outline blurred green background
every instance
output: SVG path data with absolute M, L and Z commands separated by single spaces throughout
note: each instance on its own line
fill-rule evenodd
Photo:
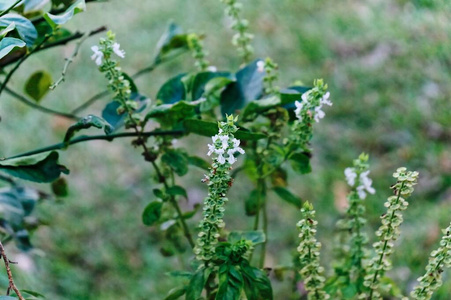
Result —
M 373 240 L 386 197 L 390 195 L 391 174 L 399 165 L 420 171 L 419 184 L 410 202 L 393 259 L 394 267 L 390 274 L 406 292 L 411 289 L 417 277 L 423 274 L 429 252 L 437 246 L 441 228 L 448 226 L 451 219 L 451 19 L 451 4 L 447 1 L 419 0 L 352 0 L 332 1 L 304 0 L 243 0 L 245 15 L 255 36 L 256 57 L 272 57 L 280 66 L 280 86 L 284 87 L 298 79 L 309 85 L 315 78 L 323 78 L 328 83 L 334 105 L 326 111 L 326 118 L 315 126 L 313 173 L 302 177 L 291 175 L 290 184 L 300 197 L 314 202 L 319 220 L 318 237 L 323 244 L 323 263 L 329 272 L 333 244 L 330 238 L 342 209 L 347 189 L 342 172 L 362 150 L 370 154 L 371 172 L 377 194 L 367 198 L 369 217 L 368 235 Z M 21 262 L 14 269 L 19 287 L 40 292 L 50 299 L 161 299 L 179 280 L 166 275 L 168 271 L 189 269 L 192 259 L 190 253 L 177 257 L 164 258 L 160 253 L 161 235 L 141 224 L 141 213 L 153 196 L 152 169 L 141 161 L 140 151 L 132 148 L 127 140 L 118 140 L 113 143 L 97 142 L 77 145 L 62 153 L 61 161 L 72 170 L 68 180 L 71 194 L 61 202 L 45 202 L 39 206 L 39 216 L 50 225 L 39 229 L 32 239 L 37 249 L 29 254 L 18 253 L 10 244 L 11 259 Z M 121 64 L 124 70 L 131 73 L 151 64 L 156 43 L 171 19 L 186 30 L 206 34 L 205 46 L 210 53 L 208 59 L 219 69 L 238 69 L 240 62 L 230 42 L 232 34 L 220 1 L 190 0 L 141 1 L 124 0 L 89 4 L 87 12 L 76 16 L 67 26 L 74 30 L 86 31 L 105 25 L 117 34 L 117 39 L 128 54 Z M 5 157 L 60 141 L 71 122 L 32 110 L 12 98 L 2 95 L 0 133 L 0 155 Z M 97 43 L 97 36 L 87 39 L 67 75 L 67 80 L 43 100 L 44 105 L 68 111 L 103 89 L 106 83 L 91 59 L 91 46 Z M 291 252 L 296 248 L 298 211 L 269 194 L 270 219 L 268 267 L 291 264 Z M 9 86 L 21 91 L 29 73 L 45 68 L 58 79 L 66 57 L 72 53 L 74 44 L 40 53 L 30 58 L 13 77 Z M 161 84 L 178 73 L 194 70 L 191 57 L 187 53 L 136 81 L 141 92 L 153 99 Z M 228 229 L 249 229 L 254 219 L 244 216 L 243 202 L 251 188 L 243 176 L 230 192 L 226 221 Z M 193 168 L 188 176 L 179 182 L 189 187 L 190 203 L 201 202 L 207 190 L 200 182 L 203 172 Z M 178 143 L 205 157 L 207 138 L 189 138 Z M 289 281 L 277 282 L 273 277 L 276 299 L 288 299 L 291 287 Z M 434 298 L 451 299 L 451 274 L 449 270 L 444 276 L 444 285 Z M 104 99 L 85 112 L 98 114 L 108 100 Z M 193 229 L 201 215 L 189 221 Z M 2 286 L 7 287 L 6 277 L 1 277 Z

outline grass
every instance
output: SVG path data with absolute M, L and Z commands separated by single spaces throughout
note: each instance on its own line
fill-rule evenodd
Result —
M 391 174 L 398 166 L 404 165 L 420 172 L 420 182 L 405 215 L 402 237 L 393 256 L 395 267 L 391 275 L 407 290 L 424 271 L 428 254 L 436 245 L 439 237 L 438 229 L 449 225 L 451 168 L 450 151 L 451 41 L 450 4 L 444 1 L 323 1 L 268 0 L 264 1 L 244 1 L 244 12 L 256 37 L 254 43 L 257 57 L 270 56 L 280 65 L 282 87 L 299 79 L 307 84 L 319 77 L 328 81 L 334 105 L 326 111 L 327 116 L 315 129 L 314 146 L 314 172 L 306 177 L 291 177 L 290 184 L 300 196 L 313 202 L 319 219 L 319 237 L 325 253 L 331 252 L 330 233 L 339 215 L 337 207 L 342 198 L 343 170 L 362 151 L 370 153 L 371 173 L 378 194 L 367 201 L 370 216 L 370 238 L 378 224 L 384 201 L 390 192 Z M 159 251 L 161 236 L 140 223 L 141 211 L 152 198 L 152 169 L 143 164 L 139 153 L 123 140 L 112 143 L 98 142 L 75 146 L 62 154 L 62 161 L 72 170 L 69 177 L 70 195 L 61 203 L 45 203 L 40 206 L 40 216 L 50 224 L 36 233 L 33 240 L 39 251 L 32 255 L 32 271 L 22 272 L 17 285 L 41 292 L 51 299 L 159 299 L 180 280 L 162 274 L 177 269 L 182 270 L 190 266 L 189 255 L 184 255 L 184 267 L 175 256 L 164 260 Z M 88 12 L 75 16 L 69 28 L 87 30 L 103 25 L 116 32 L 118 40 L 128 55 L 122 63 L 124 70 L 131 73 L 150 64 L 156 42 L 171 18 L 186 30 L 206 33 L 205 44 L 210 53 L 209 60 L 220 69 L 236 69 L 240 63 L 230 45 L 231 31 L 223 26 L 228 23 L 219 1 L 137 1 L 125 0 L 89 5 Z M 70 122 L 34 111 L 2 94 L 0 133 L 2 137 L 0 155 L 6 156 L 60 141 Z M 90 46 L 96 43 L 97 36 L 86 41 L 74 64 L 70 66 L 66 81 L 43 100 L 43 104 L 63 110 L 73 108 L 98 91 L 106 84 L 90 58 Z M 291 264 L 291 253 L 297 243 L 296 222 L 300 214 L 270 195 L 270 221 L 268 266 Z M 71 52 L 73 45 L 38 54 L 25 63 L 12 80 L 10 86 L 21 91 L 28 74 L 41 69 L 49 70 L 57 79 L 66 58 Z M 191 58 L 187 54 L 136 81 L 142 93 L 153 98 L 161 84 L 178 73 L 193 70 Z M 236 184 L 231 191 L 226 220 L 228 229 L 251 227 L 252 219 L 243 217 L 243 202 L 248 192 L 247 186 Z M 194 170 L 184 186 L 190 186 L 190 198 L 200 202 L 207 191 L 198 183 L 203 173 Z M 451 278 L 449 274 L 435 299 L 449 299 Z M 289 297 L 290 285 L 275 282 L 278 297 Z M 197 138 L 186 141 L 186 146 L 198 152 L 196 145 L 207 144 L 207 139 Z M 99 101 L 88 113 L 98 113 L 106 102 Z M 189 223 L 194 227 L 200 215 Z

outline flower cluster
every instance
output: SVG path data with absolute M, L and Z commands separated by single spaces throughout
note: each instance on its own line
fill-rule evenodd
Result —
M 253 38 L 252 34 L 248 33 L 249 22 L 239 16 L 243 5 L 236 0 L 220 0 L 227 5 L 226 10 L 226 14 L 231 17 L 232 21 L 232 27 L 237 33 L 233 36 L 232 40 L 232 44 L 238 48 L 238 52 L 245 62 L 249 61 L 250 57 L 254 51 L 250 43 Z
M 381 216 L 381 220 L 382 224 L 379 228 L 376 233 L 380 240 L 372 245 L 377 255 L 369 262 L 368 269 L 368 274 L 365 278 L 364 284 L 371 289 L 369 299 L 381 299 L 380 295 L 378 291 L 380 279 L 387 270 L 391 269 L 391 263 L 388 257 L 393 251 L 394 243 L 398 238 L 400 234 L 399 228 L 403 221 L 402 211 L 407 208 L 408 202 L 404 199 L 411 195 L 413 191 L 413 186 L 417 184 L 418 172 L 414 171 L 408 171 L 403 167 L 398 169 L 392 176 L 398 180 L 391 188 L 394 190 L 394 196 L 390 196 L 384 206 L 387 207 L 387 212 Z
M 442 284 L 442 278 L 443 267 L 451 267 L 451 223 L 447 228 L 443 230 L 444 235 L 441 240 L 439 248 L 433 251 L 430 256 L 429 262 L 426 268 L 426 273 L 422 277 L 418 278 L 419 284 L 414 289 L 410 295 L 415 299 L 422 300 L 426 300 L 430 299 L 434 291 L 438 289 Z
M 320 266 L 320 252 L 321 244 L 315 239 L 317 222 L 315 219 L 315 212 L 311 203 L 305 202 L 301 210 L 302 218 L 297 225 L 300 231 L 299 238 L 300 236 L 301 241 L 297 249 L 300 261 L 300 274 L 304 282 L 305 288 L 308 292 L 308 299 L 313 299 L 317 300 L 328 299 L 331 297 L 323 290 L 325 283 L 325 277 L 323 276 L 324 268 Z
M 94 53 L 91 57 L 99 67 L 99 70 L 104 73 L 109 82 L 108 86 L 111 91 L 115 93 L 115 96 L 113 100 L 117 101 L 121 104 L 117 110 L 119 114 L 126 112 L 128 116 L 125 122 L 126 127 L 136 126 L 140 119 L 139 116 L 134 114 L 134 111 L 137 107 L 137 102 L 130 100 L 131 90 L 130 82 L 125 78 L 123 73 L 117 62 L 112 57 L 113 53 L 121 58 L 125 58 L 125 51 L 120 49 L 120 45 L 115 40 L 115 36 L 110 30 L 107 34 L 107 38 L 101 38 L 98 46 L 94 46 L 91 48 Z
M 189 47 L 192 52 L 192 55 L 195 60 L 195 64 L 196 68 L 200 71 L 205 71 L 210 68 L 209 67 L 209 61 L 205 59 L 205 58 L 207 54 L 203 47 L 203 45 L 201 41 L 201 39 L 197 34 L 193 33 L 187 36 L 187 40 L 188 44 Z
M 372 180 L 368 176 L 371 171 L 367 170 L 368 166 L 366 162 L 368 158 L 364 153 L 359 158 L 359 159 L 354 161 L 354 167 L 350 168 L 346 168 L 344 172 L 346 179 L 347 183 L 353 188 L 358 177 L 358 183 L 355 191 L 362 200 L 366 198 L 366 193 L 374 194 L 375 190 L 372 186 Z
M 321 78 L 314 81 L 314 87 L 302 95 L 302 102 L 298 101 L 295 102 L 296 107 L 295 112 L 297 120 L 296 119 L 291 129 L 292 133 L 289 139 L 290 142 L 295 149 L 299 148 L 309 152 L 308 145 L 312 137 L 313 130 L 312 126 L 313 120 L 318 121 L 326 115 L 321 109 L 324 104 L 329 105 L 333 105 L 328 99 L 330 94 L 327 91 L 327 84 L 325 84 Z
M 234 156 L 235 152 L 245 153 L 239 146 L 239 140 L 235 139 L 233 134 L 237 131 L 237 127 L 233 124 L 237 121 L 233 116 L 227 116 L 227 122 L 219 122 L 219 134 L 212 137 L 213 145 L 209 145 L 209 155 L 214 154 L 213 163 L 209 175 L 202 180 L 208 184 L 208 196 L 204 199 L 203 218 L 199 223 L 200 231 L 198 235 L 197 244 L 194 250 L 198 260 L 202 260 L 207 263 L 213 258 L 220 234 L 220 230 L 226 225 L 223 220 L 224 214 L 224 206 L 227 201 L 226 194 L 232 183 L 232 179 L 230 175 L 231 166 L 236 160 Z

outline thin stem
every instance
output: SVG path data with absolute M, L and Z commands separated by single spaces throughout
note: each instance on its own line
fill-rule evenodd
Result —
M 22 1 L 23 0 L 17 0 L 15 3 L 2 12 L 0 13 L 0 17 L 4 16 L 5 15 L 15 7 L 18 3 Z
M 260 268 L 263 268 L 264 266 L 266 254 L 267 239 L 268 231 L 268 224 L 267 205 L 266 201 L 264 201 L 263 204 L 263 210 L 262 208 L 263 214 L 263 231 L 266 237 L 265 242 L 262 243 L 261 253 L 260 260 Z
M 67 70 L 69 66 L 73 61 L 76 56 L 77 56 L 80 49 L 82 43 L 89 37 L 89 33 L 85 33 L 77 43 L 73 52 L 69 57 L 65 58 L 65 62 L 61 75 L 61 77 L 49 87 L 52 91 L 53 90 L 61 83 L 65 81 L 65 78 Z
M 18 62 L 11 70 L 6 76 L 5 79 L 0 87 L 0 96 L 12 76 L 15 72 L 25 60 L 29 57 L 41 47 L 52 35 L 53 34 L 47 34 L 44 39 L 29 52 L 21 58 Z
M 7 291 L 7 296 L 8 294 L 9 296 L 11 288 L 16 293 L 17 297 L 21 300 L 25 300 L 25 299 L 21 294 L 19 290 L 16 286 L 14 282 L 11 270 L 9 264 L 11 263 L 7 257 L 5 251 L 3 244 L 0 241 L 0 253 L 5 265 L 8 278 L 9 284 Z
M 50 114 L 56 115 L 70 119 L 77 120 L 81 118 L 71 113 L 67 113 L 54 110 L 40 105 L 35 103 L 34 101 L 28 99 L 24 96 L 20 94 L 19 94 L 6 86 L 5 91 L 10 95 L 14 97 L 21 102 L 42 112 Z
M 180 135 L 186 133 L 181 130 L 173 130 L 171 131 L 153 131 L 140 133 L 138 134 L 134 132 L 124 132 L 115 134 L 107 135 L 83 136 L 71 140 L 67 143 L 60 143 L 49 146 L 42 148 L 30 151 L 7 158 L 5 159 L 10 159 L 27 156 L 33 155 L 50 151 L 57 150 L 66 149 L 67 145 L 71 145 L 87 141 L 96 140 L 102 140 L 111 141 L 117 138 L 132 137 L 143 137 L 169 135 Z

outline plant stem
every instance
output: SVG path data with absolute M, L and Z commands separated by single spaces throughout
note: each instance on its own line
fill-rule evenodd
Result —
M 77 120 L 81 118 L 71 113 L 67 113 L 54 110 L 40 105 L 35 103 L 34 101 L 28 99 L 24 96 L 19 94 L 11 89 L 7 87 L 5 87 L 5 92 L 14 97 L 21 102 L 42 112 L 59 116 L 64 117 L 70 119 Z
M 15 3 L 2 12 L 0 13 L 0 17 L 4 16 L 5 15 L 11 11 L 20 1 L 21 3 L 21 0 L 17 0 Z
M 117 138 L 130 137 L 139 137 L 139 136 L 143 137 L 169 135 L 180 135 L 186 133 L 181 130 L 173 130 L 171 131 L 157 131 L 143 132 L 139 134 L 132 132 L 124 132 L 115 134 L 107 135 L 83 136 L 78 137 L 71 140 L 67 143 L 60 143 L 30 151 L 20 154 L 3 159 L 3 160 L 10 159 L 27 156 L 57 150 L 65 149 L 67 145 L 71 145 L 87 141 L 96 140 L 102 140 L 111 141 Z
M 262 208 L 263 214 L 263 231 L 265 235 L 265 242 L 262 243 L 261 253 L 260 260 L 260 265 L 259 263 L 260 268 L 263 268 L 264 266 L 266 254 L 267 239 L 268 231 L 268 225 L 267 206 L 267 201 L 264 201 L 263 204 L 263 210 Z
M 21 294 L 19 290 L 14 283 L 12 273 L 9 264 L 12 263 L 7 257 L 5 251 L 3 244 L 0 241 L 0 253 L 5 265 L 7 273 L 9 284 L 7 291 L 7 296 L 8 294 L 9 296 L 11 288 L 16 293 L 17 297 L 21 300 L 25 300 L 25 299 Z

